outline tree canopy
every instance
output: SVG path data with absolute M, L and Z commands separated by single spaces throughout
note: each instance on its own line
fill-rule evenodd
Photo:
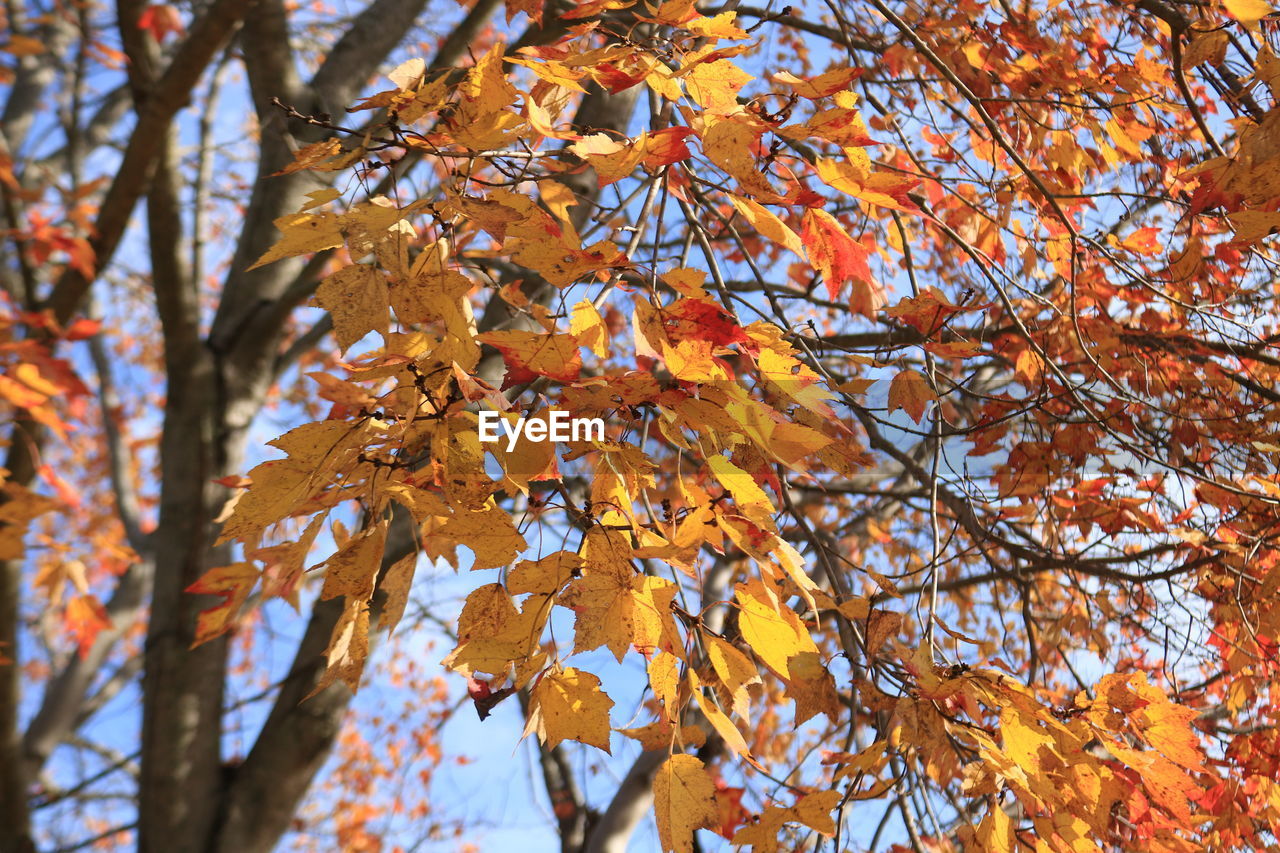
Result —
M 173 851 L 499 849 L 516 824 L 567 853 L 628 850 L 1169 851 L 1280 849 L 1277 643 L 1280 639 L 1280 282 L 1272 233 L 1280 228 L 1280 43 L 1265 0 L 810 2 L 762 7 L 677 0 L 373 0 L 363 8 L 285 0 L 204 0 L 173 4 L 32 1 L 5 5 L 3 134 L 0 138 L 0 405 L 5 421 L 0 525 L 0 853 L 126 848 Z M 481 820 L 441 792 L 444 768 L 490 746 L 528 750 L 533 776 L 504 820 Z M 562 414 L 603 423 L 603 434 L 536 440 Z M 504 426 L 500 441 L 483 441 L 482 418 Z

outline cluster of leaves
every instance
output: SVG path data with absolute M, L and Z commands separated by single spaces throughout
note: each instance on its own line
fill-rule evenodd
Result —
M 1280 294 L 1269 237 L 1279 226 L 1280 67 L 1264 2 L 1085 4 L 841 4 L 815 12 L 698 8 L 692 0 L 507 1 L 508 24 L 523 13 L 543 35 L 524 41 L 485 32 L 464 68 L 407 59 L 341 120 L 280 102 L 290 127 L 320 130 L 272 180 L 312 180 L 304 205 L 274 221 L 280 238 L 250 269 L 292 264 L 315 274 L 313 306 L 341 354 L 304 356 L 295 396 L 321 409 L 270 443 L 276 457 L 214 482 L 233 491 L 190 594 L 211 597 L 192 631 L 197 645 L 225 641 L 269 599 L 339 608 L 313 693 L 361 686 L 378 631 L 404 622 L 424 566 L 476 572 L 443 663 L 482 717 L 519 705 L 527 735 L 550 757 L 576 742 L 605 755 L 634 740 L 651 763 L 657 833 L 664 850 L 692 851 L 700 828 L 752 849 L 796 848 L 813 834 L 875 850 L 891 817 L 913 850 L 1273 850 L 1280 827 L 1277 644 L 1280 640 L 1280 429 Z M 54 347 L 97 330 L 15 307 L 0 319 L 0 398 L 61 438 L 86 392 Z M 69 622 L 81 656 L 109 624 L 74 555 L 46 528 L 38 583 Z M 607 423 L 604 439 L 482 444 L 478 413 L 547 420 L 554 409 Z M 39 470 L 58 502 L 12 482 L 0 507 L 0 559 L 18 559 L 27 527 L 73 496 L 50 466 Z M 34 222 L 20 237 L 33 266 L 64 256 L 68 270 L 93 277 L 86 228 Z M 580 795 L 547 779 L 561 828 L 588 821 Z M 157 42 L 183 30 L 173 6 L 152 6 L 138 23 Z M 640 707 L 623 713 L 609 656 L 645 682 Z M 363 742 L 349 731 L 338 774 L 358 779 Z M 884 813 L 871 837 L 847 841 L 851 825 L 878 801 Z M 346 846 L 373 844 L 356 816 L 337 831 Z M 636 102 L 648 102 L 647 123 L 626 118 Z M 609 98 L 623 118 L 586 108 Z
M 943 664 L 934 625 L 988 657 L 993 647 L 942 623 L 940 523 L 961 562 L 984 558 L 1036 608 L 1062 607 L 1079 620 L 1088 599 L 1051 580 L 1055 568 L 1114 579 L 1143 543 L 1178 575 L 1196 572 L 1230 671 L 1231 710 L 1255 702 L 1274 667 L 1275 614 L 1251 609 L 1265 599 L 1277 494 L 1273 467 L 1237 468 L 1228 456 L 1272 452 L 1256 414 L 1275 362 L 1195 330 L 1205 300 L 1223 307 L 1240 284 L 1206 258 L 1214 228 L 1202 214 L 1220 209 L 1236 234 L 1212 250 L 1221 262 L 1271 231 L 1267 118 L 1241 132 L 1236 151 L 1184 171 L 1165 163 L 1166 183 L 1185 187 L 1188 241 L 1165 267 L 1155 226 L 1100 240 L 1084 231 L 1088 178 L 1145 158 L 1150 123 L 1186 107 L 1163 98 L 1169 70 L 1146 59 L 1111 80 L 1138 103 L 1085 122 L 1094 150 L 1072 130 L 1018 124 L 1010 105 L 987 99 L 994 81 L 1027 89 L 1030 75 L 1066 74 L 1070 58 L 1047 43 L 1030 64 L 980 30 L 941 60 L 920 41 L 891 48 L 885 64 L 896 75 L 943 73 L 987 125 L 971 131 L 971 155 L 1008 174 L 991 205 L 901 148 L 889 161 L 870 152 L 898 128 L 887 114 L 869 131 L 851 87 L 863 69 L 846 65 L 810 78 L 777 72 L 771 94 L 744 95 L 753 78 L 738 62 L 755 48 L 733 11 L 705 17 L 685 0 L 628 11 L 629 35 L 614 40 L 599 15 L 630 4 L 588 2 L 564 17 L 584 20 L 556 44 L 508 52 L 499 41 L 461 76 L 431 71 L 412 59 L 390 76 L 396 86 L 361 103 L 392 118 L 364 135 L 320 141 L 298 152 L 295 169 L 357 169 L 377 151 L 436 159 L 443 180 L 432 198 L 373 198 L 338 212 L 324 208 L 339 192 L 325 189 L 277 225 L 283 237 L 258 263 L 337 248 L 348 258 L 316 291 L 341 347 L 362 350 L 338 375 L 312 374 L 332 412 L 271 442 L 287 457 L 258 465 L 230 510 L 221 536 L 242 542 L 246 561 L 210 571 L 191 591 L 221 593 L 224 603 L 202 615 L 201 639 L 222 633 L 260 579 L 264 594 L 295 597 L 312 543 L 331 508 L 355 500 L 365 521 L 325 561 L 321 599 L 342 598 L 345 610 L 327 652 L 329 680 L 359 685 L 375 589 L 385 591 L 381 621 L 396 624 L 415 570 L 412 556 L 383 568 L 384 541 L 397 509 L 411 516 L 427 557 L 501 573 L 468 595 L 446 666 L 469 677 L 478 706 L 527 689 L 528 727 L 550 749 L 569 739 L 610 751 L 611 706 L 598 677 L 564 659 L 599 648 L 646 659 L 653 722 L 621 733 L 670 755 L 654 779 L 658 832 L 665 849 L 690 850 L 694 829 L 715 826 L 735 843 L 770 848 L 787 822 L 833 834 L 832 810 L 854 800 L 884 797 L 916 773 L 989 808 L 958 842 L 1011 851 L 1024 831 L 1052 850 L 1141 842 L 1172 851 L 1242 843 L 1277 816 L 1277 786 L 1264 773 L 1233 780 L 1210 769 L 1192 708 L 1174 703 L 1140 671 L 1108 676 L 1062 705 L 1018 680 L 1017 669 Z M 889 577 L 848 556 L 829 516 L 792 491 L 837 486 L 878 463 L 876 450 L 927 486 L 934 549 L 917 592 L 933 590 L 922 625 L 882 602 L 905 595 Z M 726 791 L 688 749 L 711 738 L 764 776 L 781 755 L 748 739 L 753 711 L 798 726 L 824 714 L 832 732 L 873 727 L 881 737 L 858 753 L 831 751 L 791 805 L 770 805 L 748 827 L 722 817 Z M 836 314 L 889 318 L 901 343 L 879 359 L 824 356 L 841 341 L 789 320 L 778 300 L 819 283 Z M 477 406 L 537 418 L 554 406 L 611 423 L 606 440 L 487 448 L 477 441 Z M 648 90 L 655 124 L 640 134 L 579 132 L 563 116 L 585 86 Z M 560 176 L 587 168 L 602 188 L 628 181 L 639 187 L 604 222 L 632 242 L 586 239 Z M 956 435 L 991 462 L 991 522 L 936 471 Z M 863 397 L 882 363 L 892 364 L 886 407 L 927 426 L 933 473 L 893 437 L 910 427 L 872 415 Z M 716 255 L 727 239 L 758 277 L 789 264 L 790 286 L 765 286 L 758 302 L 736 296 Z M 636 251 L 651 223 L 667 224 L 669 205 L 685 213 L 686 250 L 672 262 Z M 959 253 L 983 276 L 954 296 L 916 283 Z M 898 251 L 914 292 L 897 300 L 869 262 Z M 999 270 L 1011 250 L 1047 287 L 1017 298 Z M 521 321 L 477 333 L 476 294 L 487 291 Z M 531 525 L 577 545 L 526 560 Z M 1162 511 L 1170 474 L 1198 495 L 1174 517 Z M 572 647 L 548 637 L 554 607 L 573 611 Z M 303 536 L 265 547 L 272 526 L 308 517 Z M 1224 40 L 1219 29 L 1193 40 L 1193 59 L 1211 61 Z M 1115 556 L 1087 557 L 1095 527 L 1114 544 Z M 1019 203 L 1041 214 L 1030 232 L 1009 216 Z M 929 130 L 935 157 L 945 161 L 954 139 Z M 892 540 L 888 518 L 867 518 L 873 539 Z M 500 354 L 506 381 L 497 389 L 485 353 Z M 1098 97 L 1100 75 L 1092 68 L 1078 95 Z M 1132 488 L 1122 476 L 1153 465 L 1157 473 Z M 708 270 L 685 263 L 691 243 L 701 246 Z M 852 669 L 838 686 L 831 663 L 841 654 Z M 1118 274 L 1166 284 L 1162 290 L 1116 281 Z M 1048 640 L 1032 636 L 1031 677 Z M 738 317 L 768 304 L 774 315 L 748 323 Z M 1191 516 L 1219 519 L 1206 530 L 1186 526 Z M 1008 125 L 1032 135 L 1011 146 Z

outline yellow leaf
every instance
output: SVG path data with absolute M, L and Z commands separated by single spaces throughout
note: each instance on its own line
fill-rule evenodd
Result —
M 767 200 L 775 200 L 779 198 L 763 173 L 757 168 L 754 153 L 764 129 L 753 123 L 734 118 L 709 121 L 703 136 L 703 148 L 709 160 L 738 181 L 743 191 Z
M 835 827 L 829 813 L 839 804 L 842 795 L 836 789 L 803 796 L 790 808 L 773 805 L 767 806 L 756 822 L 741 829 L 733 836 L 732 843 L 736 846 L 750 846 L 759 850 L 777 850 L 779 834 L 786 823 L 801 823 L 824 835 L 833 835 Z
M 476 336 L 476 340 L 494 347 L 502 353 L 509 372 L 508 382 L 522 382 L 536 375 L 546 376 L 560 382 L 573 382 L 578 379 L 582 364 L 577 339 L 571 335 L 561 334 L 547 334 L 525 331 L 507 330 L 488 332 Z
M 510 663 L 527 658 L 536 650 L 549 611 L 542 596 L 532 596 L 523 611 L 517 611 L 507 590 L 500 583 L 482 585 L 468 595 L 458 621 L 458 645 L 443 661 L 444 665 L 463 673 L 483 672 L 498 675 L 505 674 Z
M 724 488 L 732 494 L 735 502 L 745 515 L 753 520 L 768 520 L 775 511 L 773 504 L 766 493 L 761 489 L 752 476 L 738 467 L 725 456 L 714 455 L 707 459 L 708 466 Z
M 703 695 L 700 682 L 695 672 L 690 668 L 688 675 L 692 694 L 699 708 L 727 747 L 737 754 L 750 759 L 749 751 L 744 737 L 734 724 L 714 702 Z
M 631 644 L 646 652 L 658 649 L 673 653 L 680 645 L 671 611 L 671 605 L 677 590 L 670 580 L 638 574 L 631 565 L 629 544 L 619 532 L 594 528 L 588 535 L 584 551 L 586 566 L 580 578 L 576 579 L 560 597 L 560 604 L 576 611 L 574 652 L 588 651 L 606 645 L 620 662 Z
M 758 657 L 778 676 L 785 679 L 789 677 L 789 661 L 794 655 L 804 652 L 818 653 L 817 647 L 808 631 L 797 615 L 757 578 L 735 586 L 735 598 L 739 607 L 739 625 L 744 638 Z
M 663 850 L 675 853 L 693 853 L 693 834 L 697 829 L 715 826 L 718 820 L 714 783 L 699 759 L 692 755 L 680 753 L 671 756 L 658 771 L 653 782 L 655 815 L 660 843 Z
M 282 234 L 281 239 L 248 269 L 255 269 L 283 258 L 311 253 L 341 246 L 343 242 L 339 216 L 331 213 L 295 213 L 275 219 L 273 224 Z
M 677 732 L 669 720 L 662 719 L 642 727 L 616 730 L 621 734 L 638 741 L 645 751 L 670 750 L 675 742 L 680 747 L 700 747 L 705 741 L 706 735 L 700 727 L 695 725 L 686 725 L 681 727 L 676 741 Z
M 496 506 L 490 506 L 483 510 L 476 512 L 459 511 L 437 531 L 440 536 L 449 538 L 471 549 L 475 555 L 471 569 L 476 570 L 500 567 L 510 564 L 520 552 L 527 548 L 527 542 L 514 525 L 509 514 Z
M 196 632 L 193 647 L 199 645 L 224 633 L 231 628 L 241 608 L 258 582 L 261 573 L 252 562 L 239 562 L 208 570 L 195 582 L 186 588 L 186 593 L 222 596 L 223 601 L 219 604 L 201 611 L 197 618 Z
M 579 82 L 586 73 L 582 70 L 570 67 L 561 62 L 550 60 L 534 60 L 508 57 L 505 61 L 529 68 L 541 79 L 553 85 L 580 92 L 585 94 L 586 90 Z
M 1228 213 L 1227 217 L 1234 231 L 1234 240 L 1241 242 L 1255 242 L 1280 230 L 1280 213 L 1268 211 L 1254 210 L 1242 210 Z
M 326 562 L 327 569 L 321 595 L 322 600 L 343 596 L 368 601 L 372 596 L 385 547 L 388 522 L 383 520 L 359 536 L 352 539 Z
M 738 103 L 737 98 L 738 93 L 745 84 L 754 78 L 726 59 L 721 59 L 710 62 L 700 62 L 684 76 L 686 88 L 691 98 L 711 114 L 728 115 L 739 112 L 743 109 Z
M 342 350 L 346 350 L 372 330 L 386 334 L 388 327 L 388 288 L 385 276 L 374 267 L 363 264 L 352 264 L 326 277 L 320 284 L 316 293 L 316 301 L 330 313 L 333 319 L 334 335 Z
M 519 563 L 511 572 L 507 581 L 507 589 L 514 594 L 528 593 L 551 594 L 558 592 L 581 568 L 583 561 L 578 555 L 568 551 L 560 551 L 535 561 L 526 560 Z
M 647 672 L 650 684 L 656 698 L 663 702 L 664 712 L 667 719 L 674 719 L 678 711 L 679 678 L 678 671 L 678 660 L 674 655 L 659 651 L 648 664 Z
M 708 657 L 717 676 L 733 698 L 733 712 L 749 722 L 749 711 L 750 697 L 748 686 L 762 682 L 760 676 L 755 666 L 747 656 L 727 641 L 706 633 L 703 638 Z
M 367 601 L 348 599 L 343 612 L 331 635 L 330 643 L 325 652 L 327 668 L 307 698 L 311 698 L 339 678 L 353 693 L 357 690 L 368 651 L 368 633 L 369 605 Z
M 842 66 L 807 80 L 785 71 L 774 74 L 772 79 L 790 86 L 801 97 L 814 100 L 832 95 L 839 91 L 847 90 L 853 80 L 861 75 L 862 69 L 849 66 Z
M 1264 17 L 1268 15 L 1273 11 L 1270 3 L 1263 0 L 1222 0 L 1226 11 L 1233 17 L 1249 27 L 1254 27 Z
M 976 838 L 978 849 L 984 853 L 1011 853 L 1017 847 L 1012 824 L 1008 815 L 992 797 L 988 813 L 976 830 Z
M 277 172 L 273 176 L 283 175 L 314 168 L 342 153 L 341 143 L 338 139 L 332 138 L 313 143 L 301 148 L 294 153 L 294 161 Z M 309 209 L 339 196 L 340 192 L 335 189 L 307 193 L 311 201 L 302 210 Z M 323 201 L 317 201 L 316 196 L 324 192 Z
M 395 562 L 388 570 L 379 588 L 386 596 L 378 626 L 380 630 L 385 630 L 389 636 L 398 624 L 406 607 L 416 568 L 418 554 L 414 552 Z
M 803 245 L 798 234 L 775 214 L 753 200 L 741 198 L 730 193 L 730 199 L 736 209 L 752 226 L 761 235 L 790 250 L 801 257 L 804 257 Z
M 726 11 L 709 18 L 702 17 L 689 22 L 686 27 L 690 32 L 703 37 L 710 38 L 740 40 L 750 38 L 749 34 L 735 25 L 736 12 Z
M 572 668 L 548 670 L 531 690 L 528 717 L 524 734 L 535 732 L 549 750 L 564 740 L 574 740 L 597 747 L 609 754 L 609 712 L 614 703 L 600 688 L 599 678 L 590 673 Z
M 794 725 L 800 725 L 820 713 L 835 721 L 840 707 L 833 677 L 817 652 L 805 651 L 791 656 L 788 661 L 786 697 L 795 701 Z
M 603 318 L 590 300 L 583 299 L 573 306 L 570 325 L 570 333 L 577 337 L 579 345 L 589 348 L 594 355 L 602 358 L 607 356 L 609 352 L 607 327 Z

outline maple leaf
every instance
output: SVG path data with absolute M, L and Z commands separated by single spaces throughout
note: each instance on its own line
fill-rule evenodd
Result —
M 246 601 L 261 577 L 261 572 L 253 563 L 239 562 L 208 570 L 198 580 L 187 587 L 185 591 L 189 593 L 215 595 L 223 599 L 221 604 L 205 609 L 198 614 L 193 646 L 197 646 L 225 633 L 233 627 L 241 607 Z
M 530 658 L 536 649 L 550 610 L 547 597 L 535 595 L 526 602 L 522 610 L 517 610 L 509 592 L 500 583 L 481 585 L 468 596 L 458 620 L 458 646 L 442 661 L 446 666 L 464 674 L 483 672 L 499 675 L 505 674 L 510 664 Z
M 578 379 L 582 365 L 578 339 L 571 335 L 515 331 L 486 332 L 475 339 L 494 347 L 502 353 L 508 369 L 503 389 L 543 376 L 562 382 L 574 382 Z
M 821 210 L 809 209 L 804 215 L 801 237 L 812 267 L 822 275 L 830 298 L 835 301 L 846 282 L 852 282 L 850 309 L 871 319 L 880 306 L 882 298 L 879 290 L 874 284 L 867 261 L 870 252 L 859 242 L 854 240 L 833 216 Z
M 373 266 L 354 264 L 325 277 L 316 291 L 316 301 L 329 312 L 333 319 L 334 335 L 343 351 L 347 349 L 371 331 L 386 333 L 388 329 L 388 288 L 385 276 Z
M 975 838 L 981 849 L 997 853 L 1012 853 L 1017 847 L 1013 824 L 1008 815 L 998 803 L 993 801 L 987 815 L 978 826 L 975 833 Z
M 708 657 L 719 680 L 733 698 L 733 712 L 749 722 L 750 685 L 762 683 L 757 669 L 747 656 L 725 640 L 711 635 L 704 635 L 703 640 L 707 650 Z
M 742 110 L 737 101 L 738 93 L 753 77 L 726 59 L 719 59 L 709 62 L 697 61 L 684 77 L 686 89 L 694 100 L 712 114 L 728 115 Z
M 829 814 L 841 801 L 840 791 L 830 790 L 801 797 L 792 807 L 767 806 L 757 822 L 738 831 L 731 840 L 734 845 L 743 846 L 749 845 L 754 849 L 775 849 L 780 831 L 785 823 L 800 823 L 821 834 L 829 836 L 835 832 L 835 825 Z
M 684 725 L 677 730 L 671 722 L 664 718 L 642 727 L 622 729 L 617 729 L 618 733 L 637 741 L 646 751 L 667 750 L 675 744 L 681 747 L 700 747 L 705 741 L 705 733 L 698 725 Z
M 344 243 L 338 215 L 330 213 L 297 213 L 287 215 L 274 220 L 273 224 L 282 234 L 282 238 L 248 269 L 255 269 L 286 257 L 296 256 L 339 247 Z
M 547 749 L 552 749 L 564 740 L 575 740 L 598 748 L 609 754 L 609 711 L 614 703 L 600 688 L 600 681 L 594 674 L 573 668 L 554 668 L 541 676 L 530 692 L 528 717 L 523 737 L 535 731 Z
M 559 598 L 560 604 L 576 611 L 574 651 L 587 651 L 606 645 L 620 662 L 632 644 L 642 651 L 658 649 L 671 652 L 680 646 L 671 612 L 671 605 L 676 594 L 675 584 L 666 579 L 637 574 L 630 561 L 630 546 L 619 532 L 593 529 L 588 535 L 584 553 L 586 563 L 581 578 L 574 580 Z
M 321 599 L 326 600 L 340 596 L 367 601 L 372 597 L 384 550 L 389 523 L 384 519 L 350 540 L 326 561 L 325 581 L 321 593 Z
M 905 296 L 895 304 L 884 309 L 886 314 L 901 320 L 927 336 L 935 335 L 943 328 L 951 317 L 962 312 L 977 310 L 983 306 L 959 306 L 954 304 L 940 291 L 935 288 L 923 288 L 917 296 Z
M 919 423 L 929 403 L 937 399 L 925 377 L 917 371 L 908 369 L 899 372 L 891 382 L 888 395 L 888 408 L 890 413 L 902 408 L 917 423 Z
M 799 235 L 775 214 L 755 201 L 730 194 L 730 201 L 741 215 L 747 220 L 758 233 L 800 256 L 804 257 L 804 245 Z
M 700 828 L 713 828 L 719 825 L 719 813 L 714 782 L 699 759 L 683 752 L 671 756 L 658 770 L 653 783 L 655 816 L 661 849 L 675 853 L 693 853 L 693 833 Z
M 345 602 L 343 612 L 333 630 L 329 644 L 325 651 L 326 668 L 319 678 L 316 686 L 304 700 L 311 698 L 339 679 L 354 693 L 358 690 L 369 649 L 368 638 L 369 602 L 348 598 Z
M 1272 5 L 1264 0 L 1223 0 L 1223 6 L 1232 17 L 1251 27 L 1256 26 L 1259 21 L 1274 11 Z
M 771 525 L 775 509 L 771 500 L 750 475 L 734 464 L 727 457 L 713 456 L 707 459 L 708 466 L 724 488 L 733 495 L 735 503 L 745 516 L 763 525 Z
M 101 631 L 112 627 L 112 623 L 105 609 L 93 594 L 80 594 L 69 599 L 66 605 L 63 620 L 66 630 L 75 642 L 79 656 L 83 659 L 93 646 L 98 635 Z
M 699 678 L 694 671 L 690 670 L 688 675 L 690 690 L 696 704 L 713 729 L 730 751 L 753 763 L 747 743 L 741 732 L 723 711 L 719 708 L 714 699 L 704 695 Z
M 803 79 L 785 71 L 774 74 L 773 79 L 792 87 L 797 94 L 807 99 L 818 99 L 827 97 L 848 88 L 850 84 L 864 73 L 864 69 L 852 67 L 840 67 L 809 79 Z
M 516 565 L 508 576 L 507 589 L 514 594 L 526 593 L 547 594 L 556 594 L 574 577 L 578 574 L 583 564 L 582 558 L 570 551 L 559 551 L 535 561 L 525 560 Z
M 474 552 L 473 570 L 493 568 L 510 564 L 518 554 L 527 547 L 527 543 L 515 526 L 509 514 L 496 506 L 491 506 L 479 512 L 457 512 L 437 531 L 438 535 L 455 540 L 459 544 L 464 544 Z
M 784 679 L 788 678 L 790 660 L 795 655 L 806 652 L 817 653 L 817 648 L 809 632 L 794 611 L 779 599 L 778 595 L 769 589 L 758 578 L 735 586 L 735 599 L 739 608 L 739 623 L 743 637 L 756 655 L 776 675 Z
M 418 558 L 418 553 L 411 553 L 392 564 L 378 588 L 386 596 L 378 627 L 390 635 L 399 623 L 407 605 Z
M 167 4 L 154 4 L 146 7 L 138 17 L 137 25 L 141 29 L 149 31 L 157 43 L 162 43 L 169 34 L 174 33 L 180 35 L 186 32 L 179 12 L 174 6 Z

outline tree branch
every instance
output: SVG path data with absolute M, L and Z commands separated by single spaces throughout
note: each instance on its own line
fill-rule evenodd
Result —
M 352 692 L 339 680 L 304 701 L 321 682 L 325 667 L 323 654 L 344 609 L 341 598 L 316 603 L 287 677 L 282 683 L 270 713 L 244 762 L 237 768 L 225 796 L 224 818 L 208 850 L 212 853 L 269 853 L 292 820 L 296 807 L 326 759 L 339 732 Z M 416 531 L 409 514 L 397 505 L 393 515 L 378 581 L 395 562 L 414 551 Z M 370 640 L 375 636 L 375 627 L 383 608 L 384 596 L 376 593 L 370 608 Z
M 97 272 L 101 272 L 111 261 L 129 223 L 135 206 L 148 184 L 148 177 L 167 140 L 166 131 L 175 114 L 186 102 L 208 64 L 251 5 L 251 0 L 214 0 L 205 14 L 199 18 L 144 104 L 114 180 L 101 205 L 94 224 L 95 234 L 91 241 Z M 59 323 L 66 323 L 78 310 L 92 280 L 70 264 L 55 285 L 47 303 Z

